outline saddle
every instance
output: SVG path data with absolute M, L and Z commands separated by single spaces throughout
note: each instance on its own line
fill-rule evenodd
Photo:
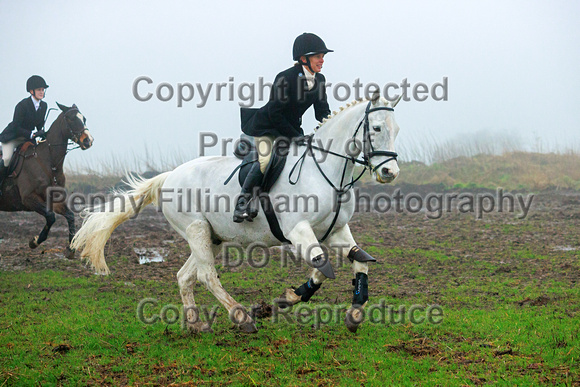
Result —
M 14 178 L 18 176 L 20 172 L 20 170 L 17 171 L 17 167 L 23 163 L 19 163 L 20 159 L 19 155 L 23 158 L 27 158 L 33 156 L 35 152 L 36 143 L 30 140 L 29 140 L 16 147 L 16 148 L 8 165 L 7 177 L 11 177 Z M 1 150 L 0 153 L 1 156 Z
M 264 212 L 272 232 L 276 238 L 283 242 L 289 243 L 289 241 L 285 238 L 277 220 L 272 203 L 268 194 L 277 181 L 283 170 L 285 165 L 289 147 L 288 141 L 276 141 L 273 147 L 270 160 L 265 171 L 261 186 L 259 188 L 257 196 Z M 244 135 L 239 147 L 233 152 L 237 157 L 242 159 L 241 163 L 232 173 L 224 183 L 225 186 L 239 169 L 238 181 L 241 188 L 253 164 L 258 162 L 258 154 L 251 137 Z M 251 205 L 257 205 L 254 200 Z

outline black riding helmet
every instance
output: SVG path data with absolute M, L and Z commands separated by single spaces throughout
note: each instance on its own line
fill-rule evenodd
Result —
M 328 49 L 322 39 L 316 35 L 312 33 L 304 33 L 295 39 L 293 47 L 293 60 L 299 61 L 301 56 L 306 56 L 306 57 L 317 54 L 324 53 L 333 52 L 333 50 Z
M 26 86 L 28 92 L 40 88 L 45 88 L 45 89 L 49 87 L 41 76 L 36 75 L 32 75 L 27 81 Z

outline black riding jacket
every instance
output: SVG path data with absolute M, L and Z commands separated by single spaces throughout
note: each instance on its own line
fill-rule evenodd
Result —
M 292 138 L 305 135 L 301 126 L 302 116 L 309 107 L 314 105 L 316 119 L 320 121 L 328 116 L 330 112 L 326 94 L 325 77 L 319 73 L 315 73 L 315 83 L 312 89 L 308 91 L 306 79 L 304 75 L 302 65 L 297 64 L 292 67 L 278 74 L 272 87 L 269 102 L 261 108 L 257 109 L 241 108 L 241 117 L 242 131 L 246 134 L 252 136 L 261 136 L 270 135 L 276 137 L 282 137 Z
M 29 139 L 33 130 L 35 129 L 40 130 L 44 127 L 47 108 L 46 102 L 40 100 L 40 106 L 38 110 L 35 109 L 32 97 L 28 97 L 18 103 L 15 108 L 13 120 L 4 130 L 0 135 L 0 142 L 5 143 L 17 138 L 24 138 Z

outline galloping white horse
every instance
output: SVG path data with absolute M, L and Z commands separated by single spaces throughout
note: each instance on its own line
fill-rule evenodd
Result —
M 348 225 L 356 207 L 353 199 L 345 202 L 337 209 L 337 198 L 341 199 L 341 193 L 352 187 L 355 161 L 369 167 L 378 183 L 388 183 L 395 179 L 399 172 L 393 145 L 399 130 L 392 110 L 398 101 L 391 103 L 377 94 L 369 101 L 355 101 L 325 120 L 307 144 L 291 144 L 285 166 L 279 179 L 270 191 L 273 207 L 287 209 L 276 214 L 282 232 L 308 264 L 314 267 L 309 280 L 297 290 L 287 289 L 283 297 L 287 305 L 308 300 L 326 278 L 334 278 L 334 274 L 325 252 L 328 246 L 333 247 L 341 257 L 349 255 L 357 282 L 355 286 L 352 312 L 364 305 L 368 298 L 367 283 L 368 263 L 374 259 L 357 247 Z M 130 179 L 132 190 L 126 193 L 126 203 L 137 203 L 136 207 L 122 208 L 117 202 L 113 211 L 107 206 L 99 212 L 87 212 L 85 221 L 72 242 L 72 247 L 82 251 L 81 256 L 89 261 L 96 272 L 109 274 L 104 255 L 104 247 L 114 229 L 148 204 L 155 203 L 161 207 L 164 215 L 175 230 L 190 243 L 191 255 L 177 274 L 188 329 L 197 332 L 211 332 L 210 325 L 198 319 L 192 287 L 197 279 L 205 285 L 230 313 L 230 317 L 244 333 L 257 331 L 254 321 L 240 304 L 230 296 L 222 286 L 215 269 L 215 257 L 221 250 L 221 242 L 235 242 L 243 247 L 258 242 L 270 246 L 281 245 L 279 241 L 272 233 L 262 210 L 253 222 L 233 223 L 232 214 L 240 188 L 234 179 L 224 186 L 227 178 L 240 161 L 233 157 L 200 157 L 149 180 Z M 208 207 L 208 201 L 185 194 L 193 190 L 215 199 Z M 354 332 L 358 326 L 358 320 L 349 320 L 347 313 L 347 327 Z M 320 241 L 331 228 L 323 251 Z M 288 200 L 288 198 L 313 198 L 317 203 L 306 200 Z

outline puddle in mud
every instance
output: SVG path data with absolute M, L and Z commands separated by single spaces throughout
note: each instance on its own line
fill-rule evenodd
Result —
M 556 246 L 552 249 L 558 251 L 574 251 L 579 249 L 577 247 L 565 246 Z
M 164 258 L 167 257 L 168 253 L 166 249 L 160 248 L 134 248 L 135 253 L 137 253 L 139 260 L 139 264 L 143 264 L 155 262 L 164 262 Z

